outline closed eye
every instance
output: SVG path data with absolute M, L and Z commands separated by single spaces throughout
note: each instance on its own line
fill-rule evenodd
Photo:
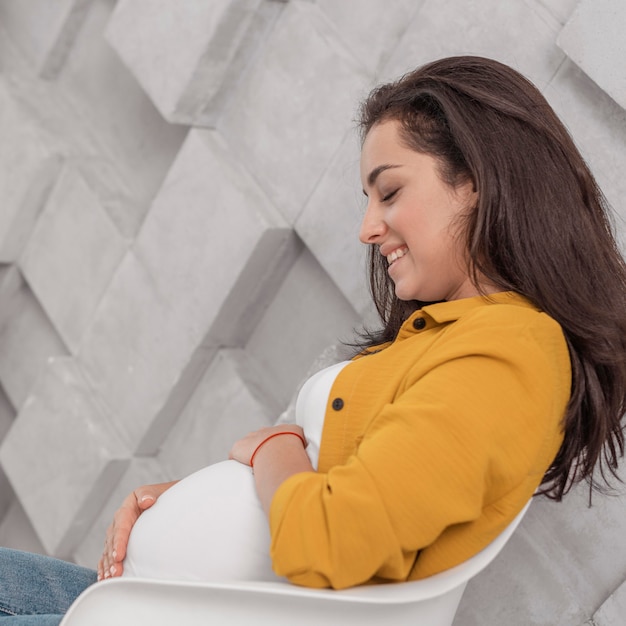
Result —
M 389 193 L 382 198 L 381 197 L 381 202 L 383 202 L 383 203 L 388 201 L 394 197 L 398 191 L 398 189 L 395 190 Z

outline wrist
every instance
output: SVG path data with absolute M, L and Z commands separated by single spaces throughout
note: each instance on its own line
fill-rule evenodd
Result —
M 295 439 L 295 438 L 299 439 L 302 444 L 302 448 L 306 448 L 306 441 L 303 436 L 298 433 L 291 431 L 279 431 L 281 432 L 274 433 L 266 437 L 257 445 L 252 454 L 250 458 L 249 463 L 250 467 L 254 467 L 254 461 L 257 454 L 265 444 L 274 439 L 280 437 L 289 435 Z

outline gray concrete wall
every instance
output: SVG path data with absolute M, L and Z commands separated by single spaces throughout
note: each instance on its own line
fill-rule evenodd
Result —
M 180 476 L 224 457 L 234 437 L 275 420 L 290 405 L 295 387 L 322 352 L 372 316 L 364 281 L 363 251 L 355 238 L 361 210 L 357 143 L 353 127 L 357 102 L 374 85 L 440 56 L 466 53 L 487 55 L 513 65 L 538 84 L 566 123 L 617 212 L 616 224 L 623 238 L 626 189 L 626 137 L 625 4 L 618 0 L 191 0 L 0 0 L 0 544 L 50 553 L 93 566 L 100 552 L 104 530 L 121 497 L 137 484 Z M 538 499 L 503 554 L 469 585 L 455 623 L 465 626 L 623 624 L 626 607 L 626 526 L 623 497 L 596 496 L 591 509 L 583 486 L 560 504 Z

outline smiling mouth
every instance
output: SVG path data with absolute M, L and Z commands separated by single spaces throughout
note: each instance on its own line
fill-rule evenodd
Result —
M 389 265 L 390 266 L 397 260 L 405 255 L 408 251 L 408 247 L 405 246 L 397 249 L 392 252 L 386 257 Z

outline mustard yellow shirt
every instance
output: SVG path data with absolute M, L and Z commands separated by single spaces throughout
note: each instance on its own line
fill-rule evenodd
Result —
M 564 336 L 558 323 L 518 295 L 508 292 L 426 306 L 405 321 L 395 341 L 376 352 L 356 359 L 340 372 L 331 390 L 325 416 L 318 471 L 295 474 L 278 487 L 270 509 L 271 555 L 275 572 L 304 586 L 343 588 L 369 582 L 403 581 L 425 577 L 460 563 L 487 545 L 514 517 L 532 495 L 563 442 L 561 424 L 570 393 L 570 361 Z

